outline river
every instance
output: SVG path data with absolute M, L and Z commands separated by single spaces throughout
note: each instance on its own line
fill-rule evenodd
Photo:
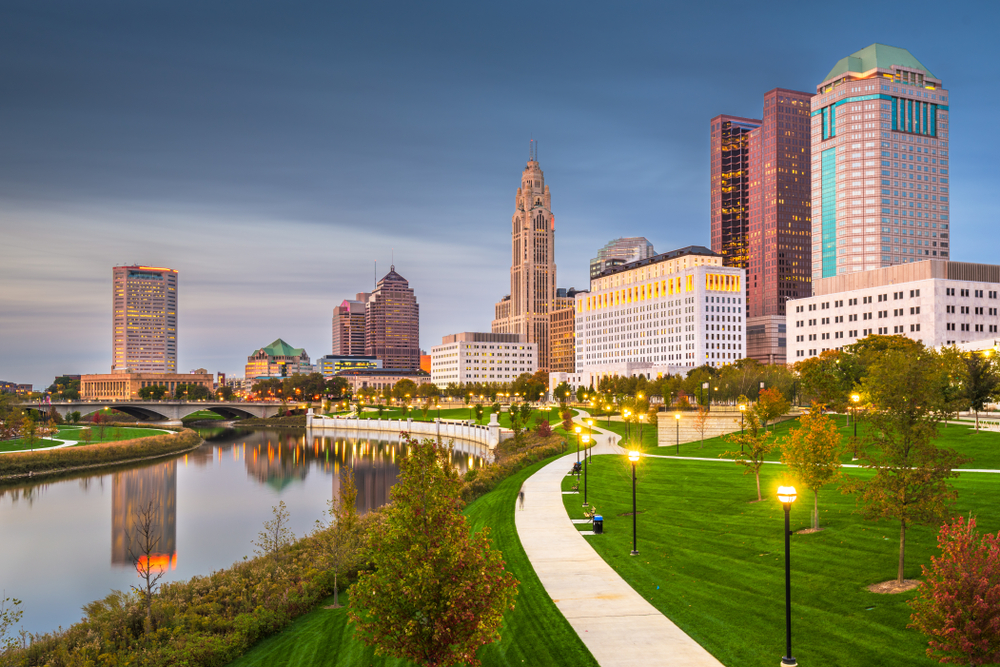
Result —
M 359 438 L 356 433 L 325 432 L 314 437 L 302 429 L 248 430 L 201 429 L 206 443 L 192 452 L 164 461 L 119 467 L 113 471 L 0 488 L 0 588 L 8 596 L 22 600 L 24 630 L 34 633 L 47 632 L 80 621 L 82 605 L 138 582 L 129 554 L 128 531 L 136 508 L 152 503 L 157 512 L 158 561 L 167 569 L 162 582 L 187 579 L 223 568 L 253 553 L 253 541 L 278 502 L 284 501 L 290 514 L 290 527 L 298 537 L 313 530 L 339 485 L 339 469 L 345 462 L 353 464 L 358 492 L 357 508 L 363 513 L 385 504 L 398 474 L 397 460 L 402 450 L 397 437 L 378 440 Z M 460 472 L 481 464 L 481 446 L 457 442 L 453 460 Z

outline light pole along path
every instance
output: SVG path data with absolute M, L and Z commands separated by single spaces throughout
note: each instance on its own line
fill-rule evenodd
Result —
M 575 460 L 575 452 L 563 456 L 542 468 L 524 482 L 525 502 L 523 511 L 515 508 L 515 526 L 523 548 L 541 583 L 558 608 L 602 667 L 631 667 L 635 665 L 670 665 L 674 667 L 723 667 L 720 662 L 681 630 L 633 589 L 594 551 L 570 520 L 563 503 L 562 482 Z M 598 434 L 594 455 L 624 455 L 626 451 L 616 444 L 621 436 L 595 426 L 592 431 Z M 581 425 L 589 413 L 579 410 L 573 421 Z

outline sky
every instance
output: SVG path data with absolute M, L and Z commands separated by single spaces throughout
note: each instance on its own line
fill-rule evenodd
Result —
M 815 3 L 382 2 L 346 3 L 4 1 L 0 15 L 0 379 L 46 387 L 56 375 L 110 371 L 112 266 L 137 263 L 179 270 L 179 371 L 201 368 L 241 377 L 248 354 L 280 337 L 316 359 L 331 352 L 331 310 L 387 273 L 391 261 L 415 290 L 421 311 L 421 346 L 428 350 L 451 332 L 489 330 L 494 303 L 509 291 L 510 221 L 530 139 L 536 138 L 556 221 L 556 258 L 559 286 L 587 288 L 589 257 L 617 236 L 646 236 L 660 252 L 692 244 L 709 245 L 709 120 L 720 113 L 759 117 L 764 93 L 776 87 L 813 91 L 838 60 L 874 42 L 906 48 L 943 81 L 950 94 L 953 260 L 996 263 L 992 133 L 1000 103 L 1000 42 L 994 36 L 1000 3 L 869 2 L 855 12 Z

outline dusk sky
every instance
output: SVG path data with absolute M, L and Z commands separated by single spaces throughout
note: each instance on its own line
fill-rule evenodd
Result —
M 242 376 L 247 354 L 279 337 L 317 358 L 331 351 L 331 308 L 363 290 L 388 271 L 393 251 L 396 269 L 415 288 L 421 311 L 421 345 L 428 350 L 449 332 L 489 330 L 494 303 L 509 291 L 510 219 L 531 136 L 539 141 L 539 161 L 552 192 L 559 286 L 587 288 L 587 262 L 604 243 L 617 236 L 647 236 L 660 252 L 691 244 L 709 245 L 709 119 L 721 112 L 759 118 L 764 93 L 777 86 L 811 92 L 839 59 L 875 42 L 906 48 L 950 90 L 952 260 L 996 263 L 995 158 L 989 156 L 1000 107 L 1000 42 L 995 35 L 1000 3 L 883 2 L 847 6 L 815 3 L 459 2 L 446 3 L 48 2 L 6 0 L 0 12 L 0 379 L 46 387 L 58 373 L 109 373 L 111 361 L 111 274 L 114 265 L 138 263 L 180 270 L 179 371 L 201 368 Z

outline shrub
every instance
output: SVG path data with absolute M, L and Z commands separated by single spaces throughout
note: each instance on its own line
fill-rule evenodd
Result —
M 552 430 L 550 424 L 548 420 L 544 418 L 539 418 L 537 421 L 536 432 L 539 437 L 546 438 L 550 437 L 552 434 Z

